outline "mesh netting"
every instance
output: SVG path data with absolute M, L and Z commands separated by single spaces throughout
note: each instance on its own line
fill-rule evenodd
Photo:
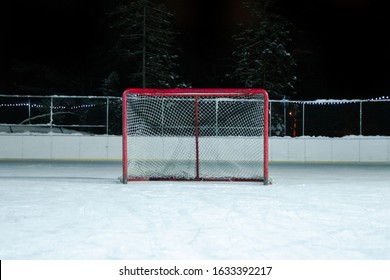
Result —
M 264 175 L 264 98 L 262 94 L 256 95 L 231 97 L 211 96 L 158 96 L 152 96 L 131 94 L 127 95 L 127 153 L 128 179 L 152 179 L 219 180 L 262 180 Z

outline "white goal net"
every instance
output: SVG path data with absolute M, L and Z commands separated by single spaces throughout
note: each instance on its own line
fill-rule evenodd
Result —
M 154 89 L 127 89 L 123 95 L 123 182 L 138 180 L 226 180 L 261 181 L 268 184 L 268 97 L 266 91 L 259 89 L 172 89 L 168 90 Z

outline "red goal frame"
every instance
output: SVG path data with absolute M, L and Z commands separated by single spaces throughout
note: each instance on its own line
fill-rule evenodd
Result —
M 125 185 L 129 181 L 165 180 L 184 180 L 182 179 L 173 178 L 168 179 L 164 178 L 160 179 L 140 178 L 128 178 L 128 143 L 127 130 L 128 126 L 127 113 L 127 105 L 128 95 L 154 96 L 167 97 L 191 97 L 195 99 L 195 135 L 194 135 L 196 143 L 196 177 L 191 179 L 184 179 L 190 181 L 261 181 L 267 186 L 269 182 L 269 170 L 268 165 L 269 159 L 269 126 L 269 99 L 267 91 L 263 89 L 247 88 L 225 88 L 221 89 L 213 88 L 184 88 L 166 89 L 144 88 L 128 88 L 123 92 L 122 99 L 122 180 Z M 198 101 L 199 97 L 232 97 L 249 96 L 252 95 L 262 95 L 264 102 L 264 111 L 263 150 L 263 180 L 249 179 L 220 179 L 200 178 L 199 173 L 199 144 L 198 121 Z

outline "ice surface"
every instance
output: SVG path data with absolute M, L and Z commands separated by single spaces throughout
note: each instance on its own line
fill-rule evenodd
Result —
M 390 259 L 390 166 L 370 164 L 272 164 L 269 169 L 274 185 L 266 186 L 257 183 L 177 182 L 139 182 L 123 185 L 118 180 L 122 169 L 119 162 L 0 161 L 0 259 L 214 259 Z

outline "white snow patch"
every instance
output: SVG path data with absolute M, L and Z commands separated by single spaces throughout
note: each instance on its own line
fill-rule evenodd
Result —
M 0 161 L 0 259 L 349 259 L 390 259 L 390 165 L 362 164 L 273 164 L 270 168 L 273 186 L 265 186 L 255 183 L 156 182 L 141 182 L 122 185 L 117 179 L 121 171 L 120 162 L 76 162 Z

